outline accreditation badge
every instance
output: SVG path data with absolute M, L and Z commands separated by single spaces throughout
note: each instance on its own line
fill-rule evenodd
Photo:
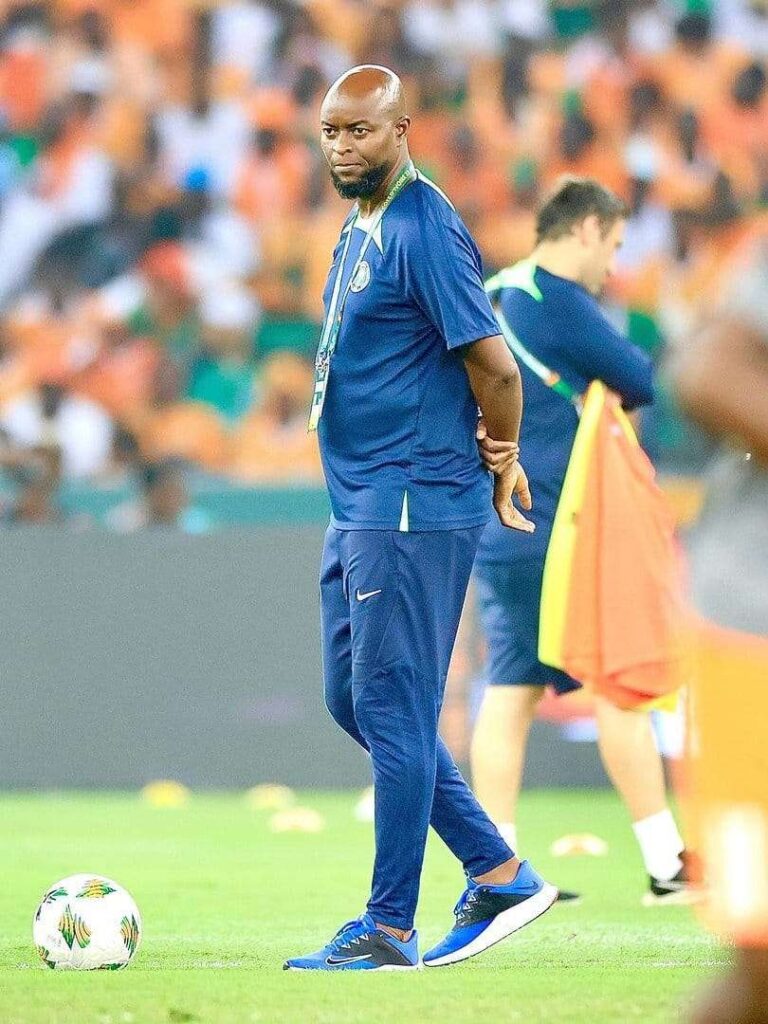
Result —
M 315 363 L 315 380 L 308 425 L 308 431 L 313 432 L 317 430 L 324 406 L 330 370 L 330 352 L 327 348 L 325 351 L 318 351 Z
M 371 280 L 371 268 L 367 261 L 363 260 L 359 262 L 350 283 L 351 292 L 358 293 L 365 289 Z

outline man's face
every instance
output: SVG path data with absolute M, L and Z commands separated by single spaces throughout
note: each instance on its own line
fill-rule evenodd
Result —
M 582 226 L 582 237 L 584 252 L 582 283 L 593 295 L 601 295 L 608 278 L 614 272 L 616 255 L 623 241 L 626 223 L 624 219 L 616 220 L 607 230 L 597 217 L 589 217 Z
M 407 129 L 407 117 L 395 122 L 382 103 L 378 91 L 359 98 L 335 92 L 324 101 L 321 113 L 321 146 L 337 191 L 346 199 L 367 198 L 375 194 L 398 160 L 400 145 Z

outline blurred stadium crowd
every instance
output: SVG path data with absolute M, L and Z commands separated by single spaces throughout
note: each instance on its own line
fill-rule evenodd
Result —
M 657 353 L 681 340 L 713 293 L 730 254 L 759 223 L 768 202 L 768 0 L 592 0 L 220 0 L 1 0 L 0 5 L 0 456 L 4 478 L 0 514 L 6 522 L 50 522 L 61 516 L 56 493 L 61 479 L 108 487 L 140 480 L 145 497 L 115 520 L 125 530 L 177 515 L 184 504 L 182 464 L 238 484 L 312 483 L 321 479 L 315 443 L 304 429 L 327 265 L 347 206 L 333 191 L 319 151 L 317 121 L 320 100 L 331 79 L 356 62 L 383 63 L 404 78 L 414 119 L 411 148 L 419 164 L 453 199 L 480 244 L 489 273 L 527 254 L 532 246 L 534 210 L 541 193 L 563 172 L 593 175 L 628 199 L 632 213 L 609 301 L 635 342 Z M 686 446 L 675 420 L 668 418 L 654 440 L 661 460 Z

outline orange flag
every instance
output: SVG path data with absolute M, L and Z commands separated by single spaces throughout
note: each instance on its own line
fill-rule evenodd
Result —
M 655 480 L 655 471 L 639 444 L 618 398 L 597 381 L 588 390 L 547 554 L 542 592 L 539 658 L 545 663 L 564 670 L 622 708 L 638 708 L 675 692 L 681 681 L 679 637 L 683 607 L 680 565 L 671 513 Z

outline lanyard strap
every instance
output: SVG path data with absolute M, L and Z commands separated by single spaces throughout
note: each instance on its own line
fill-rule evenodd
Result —
M 330 372 L 331 360 L 337 345 L 346 303 L 368 247 L 387 209 L 404 188 L 417 178 L 417 171 L 410 160 L 401 170 L 391 187 L 386 197 L 372 219 L 346 286 L 342 295 L 342 282 L 353 230 L 358 211 L 356 206 L 345 223 L 346 237 L 342 251 L 327 313 L 325 318 L 315 361 L 315 382 L 308 424 L 308 431 L 317 431 L 324 406 Z
M 514 331 L 505 316 L 498 301 L 494 305 L 494 311 L 502 331 L 503 336 L 508 346 L 515 356 L 548 387 L 572 403 L 579 413 L 582 405 L 582 395 L 557 373 L 549 368 L 528 350 Z M 486 284 L 486 291 L 495 292 L 501 287 L 518 287 L 517 276 L 532 276 L 529 272 L 536 268 L 528 261 L 523 262 L 497 275 Z M 523 290 L 529 291 L 529 287 L 523 287 Z
M 328 310 L 323 327 L 316 363 L 321 363 L 329 359 L 335 351 L 347 301 L 360 266 L 363 261 L 367 249 L 387 210 L 394 200 L 406 186 L 416 179 L 417 173 L 411 160 L 403 168 L 393 183 L 385 199 L 374 215 L 363 242 L 343 294 L 340 295 L 343 276 L 351 238 L 357 213 L 357 207 L 353 212 L 354 216 L 349 219 L 347 234 L 340 261 Z

